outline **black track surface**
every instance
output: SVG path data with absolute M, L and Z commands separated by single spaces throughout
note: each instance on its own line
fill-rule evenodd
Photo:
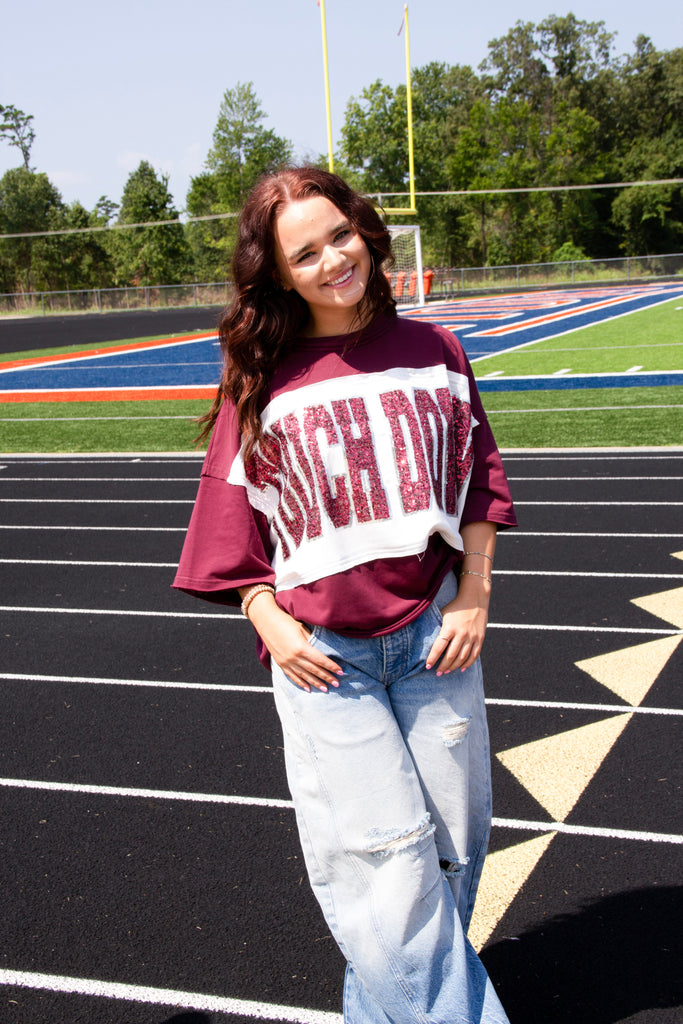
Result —
M 0 355 L 11 353 L 74 345 L 86 347 L 107 341 L 182 334 L 215 329 L 222 310 L 215 306 L 166 309 L 155 309 L 126 312 L 43 316 L 39 317 L 0 317 Z
M 249 802 L 288 800 L 279 727 L 249 623 L 169 589 L 199 477 L 200 461 L 191 456 L 6 457 L 0 464 L 2 624 L 0 777 L 4 778 L 0 816 L 0 969 L 206 994 L 292 1007 L 339 1013 L 343 963 L 307 885 L 292 809 Z M 489 704 L 496 819 L 550 822 L 549 814 L 494 756 L 500 751 L 615 716 L 603 706 L 627 705 L 574 663 L 657 638 L 644 630 L 673 630 L 671 624 L 635 606 L 631 599 L 683 586 L 683 522 L 680 502 L 683 453 L 509 456 L 506 461 L 523 529 L 501 535 L 484 669 L 489 699 L 562 702 L 562 707 Z M 589 834 L 558 834 L 493 932 L 482 955 L 513 1024 L 670 1024 L 681 1019 L 681 844 L 599 834 L 599 829 L 681 835 L 680 716 L 638 713 L 629 723 L 566 819 Z M 169 1004 L 52 991 L 46 986 L 0 988 L 1 1024 L 241 1024 L 254 1018 Z M 680 709 L 683 647 L 678 647 L 642 702 L 650 708 Z M 491 851 L 504 849 L 540 834 L 499 825 L 492 832 Z M 44 787 L 52 783 L 121 789 L 85 793 Z M 192 799 L 193 794 L 243 797 L 244 805 Z M 233 685 L 246 691 L 163 686 L 158 683 Z M 590 505 L 586 502 L 652 500 L 652 506 Z M 590 630 L 541 630 L 542 625 L 589 626 Z M 541 575 L 573 570 L 577 576 Z

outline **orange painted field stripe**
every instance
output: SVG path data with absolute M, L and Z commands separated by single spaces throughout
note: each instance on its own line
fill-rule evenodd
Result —
M 184 336 L 152 340 L 134 343 L 116 345 L 102 348 L 81 350 L 72 353 L 56 354 L 14 360 L 5 362 L 0 361 L 0 369 L 12 369 L 55 362 L 65 361 L 137 350 L 158 347 L 190 341 L 201 340 L 216 336 L 216 331 L 201 333 Z
M 218 386 L 209 387 L 193 386 L 181 387 L 101 389 L 89 390 L 41 390 L 0 392 L 0 402 L 16 403 L 35 402 L 74 402 L 121 401 L 214 399 Z

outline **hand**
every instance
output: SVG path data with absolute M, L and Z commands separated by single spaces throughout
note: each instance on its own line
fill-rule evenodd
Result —
M 274 661 L 298 687 L 309 693 L 312 687 L 322 692 L 328 692 L 328 686 L 339 687 L 337 676 L 343 674 L 341 667 L 310 644 L 310 634 L 303 625 L 278 606 L 272 594 L 263 592 L 252 599 L 249 608 L 249 617 L 262 639 Z
M 426 668 L 429 669 L 438 662 L 437 675 L 445 674 L 457 668 L 463 671 L 472 666 L 481 653 L 487 625 L 490 584 L 475 577 L 465 579 L 461 577 L 458 596 L 442 609 L 443 622 L 437 638 L 434 642 L 427 658 Z

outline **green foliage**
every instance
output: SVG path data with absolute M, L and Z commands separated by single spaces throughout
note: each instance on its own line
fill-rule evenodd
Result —
M 107 246 L 115 267 L 116 278 L 119 285 L 147 285 L 180 283 L 184 280 L 190 264 L 189 249 L 180 222 L 152 228 L 137 227 L 113 231 L 107 238 Z M 168 178 L 165 174 L 158 177 L 151 165 L 143 160 L 126 182 L 117 221 L 119 225 L 174 220 L 178 218 L 168 186 Z
M 195 217 L 234 213 L 239 210 L 246 196 L 261 175 L 274 170 L 288 162 L 292 154 L 290 143 L 263 126 L 265 116 L 252 83 L 238 83 L 234 88 L 225 90 L 213 136 L 213 144 L 207 156 L 205 171 L 192 179 L 187 198 L 187 211 Z M 210 281 L 224 279 L 235 239 L 236 224 L 234 218 L 191 223 L 187 226 L 187 237 L 192 250 L 196 279 Z
M 31 170 L 29 163 L 31 147 L 35 138 L 35 133 L 32 126 L 33 115 L 28 115 L 12 105 L 0 105 L 0 137 L 6 140 L 11 145 L 20 149 L 22 156 L 24 167 L 27 171 Z
M 679 251 L 683 245 L 683 202 L 680 185 L 635 189 L 517 193 L 504 190 L 683 177 L 683 49 L 659 54 L 646 37 L 638 37 L 632 57 L 613 56 L 614 35 L 600 22 L 587 22 L 570 15 L 548 17 L 538 25 L 520 21 L 502 37 L 492 40 L 479 77 L 470 68 L 433 64 L 412 71 L 416 191 L 470 191 L 479 195 L 418 198 L 425 261 L 459 265 L 528 263 L 551 260 L 553 253 L 569 242 L 594 259 L 627 254 Z M 405 86 L 394 89 L 378 81 L 348 102 L 342 136 L 342 156 L 360 177 L 363 189 L 375 193 L 406 190 L 408 165 Z
M 22 166 L 6 172 L 0 180 L 0 234 L 18 234 L 47 231 L 59 226 L 65 208 L 60 194 L 45 174 L 37 174 Z M 0 268 L 7 291 L 16 286 L 28 291 L 49 287 L 58 278 L 59 250 L 55 238 L 40 236 L 35 238 L 20 237 L 0 239 Z

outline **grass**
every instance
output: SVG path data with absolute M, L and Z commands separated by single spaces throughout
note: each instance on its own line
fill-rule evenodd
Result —
M 482 392 L 482 399 L 500 448 L 611 447 L 683 445 L 683 387 L 674 386 L 570 390 Z M 193 440 L 198 431 L 194 420 L 208 410 L 208 401 L 177 401 L 149 400 L 133 402 L 0 402 L 0 436 L 4 453 L 51 453 L 195 451 Z M 477 378 L 502 369 L 506 375 L 551 373 L 570 367 L 573 372 L 619 372 L 641 364 L 646 371 L 683 369 L 683 305 L 681 298 L 503 355 L 475 361 L 474 368 Z M 2 356 L 0 361 L 77 351 L 72 347 Z M 100 350 L 123 342 L 109 342 L 95 346 Z

